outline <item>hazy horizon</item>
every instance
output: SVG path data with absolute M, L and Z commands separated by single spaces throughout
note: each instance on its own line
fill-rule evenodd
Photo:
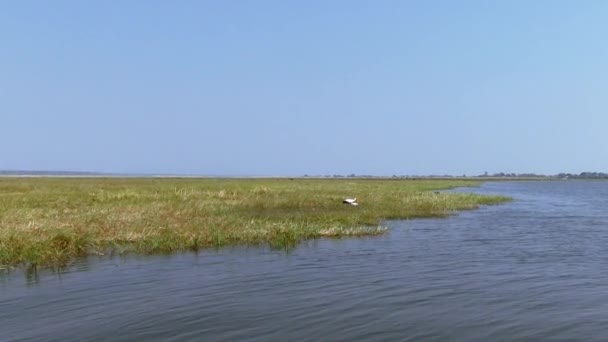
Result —
M 608 98 L 603 94 L 608 87 L 607 2 L 534 1 L 484 2 L 417 1 L 247 2 L 155 1 L 105 2 L 53 1 L 23 1 L 0 4 L 0 100 L 2 113 L 0 170 L 62 170 L 124 174 L 281 175 L 369 174 L 378 176 L 403 175 L 477 175 L 489 172 L 553 174 L 608 171 L 608 141 L 606 137 Z
M 259 178 L 270 177 L 285 178 L 294 177 L 298 178 L 307 177 L 312 177 L 333 178 L 338 177 L 342 178 L 357 177 L 377 177 L 381 178 L 392 177 L 472 177 L 509 177 L 513 175 L 526 177 L 528 175 L 552 177 L 562 175 L 560 174 L 580 175 L 584 173 L 599 173 L 606 174 L 605 172 L 588 170 L 579 172 L 560 172 L 553 174 L 539 174 L 527 172 L 512 172 L 508 173 L 504 172 L 473 174 L 369 174 L 356 174 L 352 173 L 342 174 L 331 173 L 323 174 L 207 174 L 185 173 L 148 173 L 144 172 L 130 173 L 101 172 L 95 171 L 52 170 L 0 170 L 0 176 L 4 175 L 17 176 L 22 175 L 27 176 L 46 175 L 53 176 L 72 175 L 77 176 L 81 175 L 102 176 L 133 176 L 152 177 L 156 176 L 163 177 L 169 177 L 173 176 L 182 177 L 196 177 L 211 178 L 215 177 L 238 178 Z

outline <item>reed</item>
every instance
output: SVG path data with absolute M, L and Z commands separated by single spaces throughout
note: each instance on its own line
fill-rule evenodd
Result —
M 288 248 L 305 239 L 383 234 L 387 229 L 382 225 L 386 220 L 431 217 L 444 217 L 458 210 L 473 209 L 481 205 L 496 204 L 510 199 L 504 197 L 442 192 L 436 190 L 478 185 L 474 181 L 443 180 L 287 179 L 184 179 L 50 178 L 0 178 L 0 266 L 46 266 L 67 264 L 74 258 L 93 254 L 116 253 L 164 253 L 230 245 L 269 245 L 276 248 Z M 360 205 L 356 207 L 342 204 L 343 197 L 357 197 Z

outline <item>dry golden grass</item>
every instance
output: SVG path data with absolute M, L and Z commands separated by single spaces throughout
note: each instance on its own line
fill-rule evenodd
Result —
M 267 244 L 280 248 L 289 247 L 304 239 L 382 234 L 385 230 L 380 224 L 385 220 L 445 216 L 457 210 L 477 208 L 481 204 L 495 204 L 509 199 L 498 196 L 483 196 L 471 194 L 438 193 L 434 190 L 477 185 L 473 181 L 429 180 L 364 180 L 360 179 L 320 180 L 298 179 L 166 179 L 66 178 L 2 178 L 0 182 L 0 265 L 49 265 L 64 264 L 76 257 L 99 253 L 118 252 L 159 253 L 240 244 Z M 343 197 L 358 197 L 361 206 L 357 207 L 341 204 Z

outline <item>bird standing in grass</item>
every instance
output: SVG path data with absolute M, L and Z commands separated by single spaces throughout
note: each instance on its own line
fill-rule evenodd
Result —
M 349 204 L 354 206 L 358 206 L 357 200 L 356 196 L 355 198 L 348 198 L 344 199 L 342 203 Z

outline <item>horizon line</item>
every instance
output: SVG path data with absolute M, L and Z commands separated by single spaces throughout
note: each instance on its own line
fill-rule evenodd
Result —
M 304 174 L 296 175 L 284 174 L 280 175 L 246 174 L 207 174 L 185 173 L 158 173 L 114 172 L 80 171 L 54 170 L 0 170 L 0 176 L 44 176 L 65 177 L 70 176 L 75 177 L 79 176 L 98 177 L 164 177 L 168 178 L 172 177 L 191 178 L 414 178 L 418 177 L 431 178 L 466 178 L 525 177 L 556 177 L 566 175 L 580 176 L 585 174 L 608 175 L 607 173 L 596 171 L 585 171 L 578 173 L 564 172 L 560 172 L 553 174 L 549 174 L 529 172 L 507 172 L 483 173 L 474 175 L 460 174 L 393 174 L 389 175 L 359 174 L 339 174 L 335 173 L 329 174 Z

